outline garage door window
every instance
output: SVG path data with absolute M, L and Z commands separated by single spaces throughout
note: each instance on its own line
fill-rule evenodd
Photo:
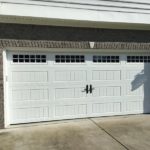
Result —
M 39 54 L 35 55 L 31 54 L 32 55 L 28 55 L 24 54 L 26 55 L 22 54 L 13 54 L 13 60 L 12 58 L 14 64 L 15 63 L 46 63 L 46 55 L 37 55 Z
M 96 63 L 119 63 L 120 61 L 120 60 L 119 56 L 93 56 L 93 62 Z
M 127 56 L 127 62 L 130 63 L 142 63 L 142 62 L 146 63 L 150 63 L 150 56 Z
M 55 62 L 58 63 L 84 63 L 85 61 L 85 59 L 84 55 L 55 55 Z

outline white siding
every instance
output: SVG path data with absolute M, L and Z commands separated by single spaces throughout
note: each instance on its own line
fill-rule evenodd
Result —
M 146 0 L 141 1 L 139 0 L 104 0 L 69 0 L 14 0 L 0 0 L 1 7 L 0 12 L 1 21 L 8 19 L 10 23 L 11 21 L 12 20 L 8 17 L 15 17 L 14 21 L 19 15 L 19 17 L 28 18 L 33 18 L 30 21 L 31 24 L 34 19 L 46 19 L 50 22 L 49 23 L 53 21 L 54 24 L 61 20 L 70 21 L 78 21 L 81 23 L 86 21 L 85 25 L 88 26 L 88 24 L 87 23 L 95 22 L 96 23 L 119 23 L 138 24 L 149 25 L 150 23 L 150 1 Z M 40 22 L 44 24 L 44 20 L 40 20 L 42 21 Z M 3 15 L 8 16 L 4 19 Z M 94 23 L 93 24 L 95 27 Z
M 70 8 L 81 9 L 86 10 L 90 10 L 103 11 L 101 10 L 108 11 L 113 11 L 117 12 L 118 11 L 123 12 L 146 13 L 150 13 L 150 1 L 144 0 L 146 1 L 134 0 L 127 0 L 129 1 L 123 0 L 116 0 L 118 1 L 110 0 L 75 0 L 77 1 L 71 0 L 33 0 L 35 1 L 29 0 L 21 0 L 23 1 L 17 0 L 0 0 L 0 1 L 4 3 L 8 3 L 30 4 L 42 6 L 42 5 L 49 6 L 61 7 Z

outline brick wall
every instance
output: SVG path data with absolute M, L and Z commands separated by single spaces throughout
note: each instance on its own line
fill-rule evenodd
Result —
M 31 25 L 13 24 L 2 24 L 1 22 L 0 27 L 0 39 L 12 39 L 39 40 L 45 40 L 64 41 L 92 41 L 111 42 L 139 42 L 137 43 L 146 42 L 150 42 L 150 31 L 131 30 L 115 29 L 106 29 L 86 28 L 68 27 L 48 26 Z

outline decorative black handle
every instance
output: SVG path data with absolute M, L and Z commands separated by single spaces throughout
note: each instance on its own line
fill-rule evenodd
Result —
M 86 92 L 86 94 L 90 93 L 90 95 L 93 91 L 95 89 L 91 86 L 93 85 L 86 85 L 86 87 L 83 92 Z
M 89 90 L 88 89 L 88 85 L 86 85 L 85 92 L 86 90 L 86 94 L 88 94 Z
M 90 86 L 90 90 L 89 88 L 90 93 L 92 93 L 93 89 L 91 84 Z

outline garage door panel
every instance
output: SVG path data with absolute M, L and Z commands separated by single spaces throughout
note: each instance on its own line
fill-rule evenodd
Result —
M 67 100 L 68 99 L 73 102 L 75 100 L 80 98 L 84 98 L 86 97 L 86 93 L 85 89 L 87 82 L 73 82 L 75 83 L 64 82 L 62 83 L 60 82 L 56 83 L 53 83 L 53 92 L 55 97 L 55 101 Z
M 84 87 L 69 87 L 67 88 L 55 88 L 55 96 L 56 100 L 67 99 L 79 98 L 83 98 L 86 97 L 86 94 L 84 90 Z
M 13 56 L 13 52 L 11 52 L 9 62 L 8 68 L 9 76 L 8 75 L 9 90 L 10 124 L 42 121 L 77 118 L 84 117 L 105 116 L 149 112 L 150 108 L 149 96 L 148 92 L 149 86 L 147 86 L 149 80 L 148 61 L 150 62 L 150 57 L 129 57 L 125 54 L 93 54 L 61 53 L 63 54 L 56 53 L 36 54 L 25 53 L 24 55 L 20 54 Z M 90 84 L 92 87 L 92 94 L 90 91 Z M 141 62 L 139 61 L 147 61 L 147 63 Z M 85 90 L 88 85 L 88 91 Z
M 121 80 L 119 81 L 110 81 L 106 80 L 96 81 L 92 81 L 92 79 L 90 83 L 94 86 L 102 85 L 105 86 L 103 85 L 110 86 L 121 86 L 123 82 Z
M 144 94 L 145 88 L 144 90 L 145 83 L 147 79 L 146 74 L 145 76 L 144 71 L 141 67 L 139 70 L 135 70 L 135 68 L 132 70 L 126 70 L 126 96 L 144 96 Z
M 143 109 L 144 105 L 143 101 L 138 101 L 132 100 L 134 101 L 129 101 L 126 106 L 127 112 L 132 112 L 130 113 L 137 112 L 143 112 L 144 110 Z
M 87 98 L 87 103 L 88 101 L 94 103 L 101 102 L 99 103 L 103 103 L 107 102 L 105 103 L 110 102 L 123 102 L 123 101 L 120 96 L 116 97 L 118 96 L 114 97 L 116 96 L 112 97 L 111 96 L 109 97 L 104 97 L 106 96 L 102 97 L 91 97 L 93 96 Z
M 88 106 L 88 104 L 80 103 L 82 104 L 73 104 L 75 105 L 71 104 L 61 105 L 56 105 L 55 108 L 55 117 L 57 118 L 61 117 L 60 118 L 64 117 L 62 118 L 66 118 L 70 119 L 68 118 L 73 117 L 77 118 L 75 117 L 85 116 L 83 117 L 87 116 Z
M 16 123 L 21 123 L 34 122 L 41 121 L 45 121 L 49 118 L 50 114 L 49 115 L 50 110 L 49 112 L 49 107 L 47 106 L 43 107 L 36 107 L 20 108 L 14 109 L 11 114 L 11 122 Z
M 43 87 L 38 88 L 40 87 L 35 87 L 37 88 L 33 87 L 27 88 L 27 87 L 25 88 L 21 87 L 19 88 L 20 87 L 14 89 L 13 87 L 11 90 L 11 95 L 14 101 L 21 100 L 19 101 L 24 100 L 34 100 L 47 99 L 48 101 L 49 97 L 49 89 L 45 87 L 41 88 Z
M 94 89 L 93 90 L 92 96 L 95 97 L 104 97 L 117 96 L 121 96 L 121 86 L 111 86 L 113 85 L 109 86 L 102 86 L 98 87 L 93 85 Z
M 11 81 L 14 82 L 48 82 L 48 71 L 12 71 L 12 77 Z
M 111 81 L 112 79 L 112 81 L 116 80 L 114 81 L 121 80 L 121 71 L 119 70 L 92 70 L 92 81 L 96 81 L 94 80 L 99 81 L 107 80 L 106 81 L 108 80 Z
M 49 103 L 49 100 L 40 99 L 42 100 L 38 101 L 33 100 L 35 101 L 31 100 L 33 101 L 29 100 L 31 101 L 27 100 L 21 101 L 16 101 L 12 103 L 11 102 L 11 107 L 14 109 L 18 108 L 22 108 L 35 107 L 40 107 L 41 105 L 41 107 L 50 105 L 52 103 Z
M 72 71 L 66 70 L 68 71 L 64 70 L 62 71 L 55 71 L 54 75 L 55 77 L 55 81 L 57 82 L 61 81 L 59 82 L 67 82 L 65 81 L 70 82 L 76 81 L 74 82 L 79 81 L 87 81 L 87 71 L 81 70 L 70 70 Z
M 92 113 L 95 114 L 100 115 L 108 113 L 116 113 L 116 112 L 120 113 L 121 111 L 121 104 L 122 106 L 121 102 L 100 102 L 102 103 L 98 102 L 100 103 L 93 103 L 92 106 Z
M 74 82 L 70 82 L 66 81 L 68 82 L 53 82 L 49 84 L 53 85 L 54 88 L 65 87 L 63 88 L 72 87 L 85 87 L 87 83 L 86 81 L 80 81 L 82 82 L 78 81 Z
M 144 69 L 143 68 L 137 69 L 139 70 L 134 70 L 135 68 L 131 70 L 126 70 L 126 80 L 134 81 L 133 80 L 137 77 L 141 77 L 139 78 L 140 80 L 144 79 L 145 75 L 144 73 Z
M 144 85 L 142 84 L 141 86 L 141 83 L 137 83 L 137 85 L 134 84 L 133 86 L 132 83 L 128 83 L 130 84 L 126 84 L 126 95 L 129 96 L 140 96 L 144 95 Z
M 59 105 L 55 107 L 55 113 L 56 117 L 59 116 L 57 117 L 64 116 L 62 117 L 67 116 L 75 116 L 75 105 Z
M 49 88 L 49 84 L 47 83 L 33 83 L 31 84 L 30 82 L 22 83 L 24 84 L 20 83 L 16 82 L 18 83 L 9 83 L 10 88 L 15 88 L 18 89 L 18 88 L 22 89 L 20 88 L 24 89 L 22 88 L 26 89 L 27 88 L 28 89 L 33 88 L 34 89 L 45 88 Z

